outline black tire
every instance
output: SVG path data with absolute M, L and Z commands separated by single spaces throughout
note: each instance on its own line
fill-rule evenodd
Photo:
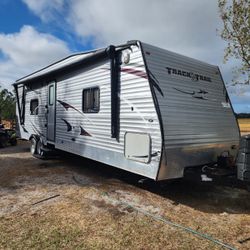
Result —
M 41 138 L 38 138 L 36 148 L 36 153 L 35 157 L 40 159 L 44 160 L 48 159 L 48 156 L 46 150 L 43 149 L 47 147 L 43 144 L 43 142 Z
M 40 138 L 37 142 L 36 149 L 36 151 L 39 156 L 43 156 L 44 153 L 42 149 L 43 148 L 43 144 Z
M 37 139 L 34 137 L 32 137 L 30 141 L 31 142 L 30 151 L 33 156 L 36 156 L 37 152 Z
M 0 149 L 2 146 L 2 148 L 6 147 L 8 143 L 8 139 L 6 135 L 5 134 L 1 134 L 0 137 Z
M 10 142 L 11 146 L 16 146 L 17 144 L 17 139 L 15 137 L 13 140 L 12 138 Z

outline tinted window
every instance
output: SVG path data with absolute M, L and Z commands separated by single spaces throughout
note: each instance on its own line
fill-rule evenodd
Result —
M 34 99 L 30 101 L 30 114 L 33 115 L 38 115 L 38 108 L 39 102 L 38 104 L 38 99 Z
M 83 92 L 82 98 L 83 98 L 82 104 L 82 109 L 84 113 L 95 113 L 99 112 L 100 106 L 100 89 L 97 87 L 93 88 L 84 89 Z

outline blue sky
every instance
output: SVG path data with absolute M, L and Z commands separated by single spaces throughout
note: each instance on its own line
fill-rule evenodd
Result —
M 19 32 L 21 28 L 25 25 L 30 25 L 36 28 L 37 31 L 46 33 L 50 33 L 63 40 L 66 41 L 71 51 L 88 50 L 93 48 L 91 43 L 84 44 L 75 37 L 74 33 L 70 29 L 68 33 L 57 24 L 51 25 L 51 23 L 46 22 L 42 22 L 38 15 L 37 15 L 31 10 L 29 8 L 25 2 L 18 0 L 0 0 L 0 33 L 10 34 L 11 33 Z
M 200 0 L 189 0 L 187 5 L 187 0 L 160 0 L 156 1 L 146 0 L 104 0 L 0 0 L 0 85 L 11 89 L 11 84 L 17 79 L 29 73 L 77 51 L 83 51 L 112 44 L 120 44 L 129 40 L 138 39 L 166 49 L 205 61 L 211 64 L 219 65 L 224 79 L 228 85 L 228 89 L 234 108 L 236 112 L 250 112 L 250 88 L 246 86 L 236 87 L 231 86 L 232 69 L 240 63 L 233 59 L 226 64 L 223 63 L 223 57 L 225 42 L 221 40 L 216 30 L 221 29 L 221 23 L 218 12 L 217 0 L 204 1 Z

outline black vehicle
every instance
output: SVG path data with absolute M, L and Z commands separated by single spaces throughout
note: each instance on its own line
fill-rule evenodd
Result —
M 11 129 L 5 129 L 3 124 L 0 124 L 0 147 L 5 147 L 9 144 L 13 146 L 15 146 L 17 143 L 16 135 L 15 130 Z

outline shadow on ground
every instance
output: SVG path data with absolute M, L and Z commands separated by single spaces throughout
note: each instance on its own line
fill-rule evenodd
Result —
M 243 186 L 236 183 L 226 181 L 219 183 L 208 183 L 179 179 L 181 180 L 156 182 L 152 180 L 146 179 L 138 175 L 122 170 L 97 162 L 85 158 L 63 153 L 61 159 L 67 163 L 71 170 L 80 174 L 86 175 L 96 178 L 100 178 L 104 181 L 107 181 L 111 186 L 114 181 L 114 189 L 116 184 L 117 180 L 125 184 L 129 184 L 133 186 L 150 192 L 171 200 L 176 204 L 182 204 L 207 213 L 220 213 L 225 212 L 234 214 L 241 213 L 245 213 L 250 214 L 250 192 L 242 188 Z
M 195 181 L 179 180 L 171 182 L 157 182 L 150 180 L 140 181 L 143 177 L 97 162 L 88 159 L 63 152 L 59 152 L 59 155 L 53 159 L 47 160 L 41 160 L 30 157 L 27 143 L 24 143 L 20 146 L 0 150 L 0 154 L 3 153 L 8 155 L 0 162 L 6 166 L 0 169 L 0 187 L 8 187 L 14 189 L 19 187 L 13 184 L 15 178 L 26 175 L 35 177 L 41 177 L 52 174 L 65 175 L 70 172 L 72 179 L 75 174 L 85 177 L 91 178 L 98 182 L 107 185 L 112 189 L 121 188 L 126 189 L 129 185 L 135 192 L 138 190 L 145 190 L 166 199 L 170 199 L 173 204 L 182 204 L 207 213 L 221 213 L 226 212 L 232 214 L 239 214 L 241 213 L 250 214 L 250 192 L 243 189 L 230 187 L 227 183 L 214 184 L 212 183 L 203 183 Z M 61 184 L 57 182 L 53 183 L 53 179 L 48 180 L 53 184 Z M 27 159 L 21 159 L 25 153 Z M 18 157 L 10 154 L 17 153 Z M 75 185 L 82 185 L 79 183 L 75 182 Z M 65 180 L 72 181 L 66 178 Z

